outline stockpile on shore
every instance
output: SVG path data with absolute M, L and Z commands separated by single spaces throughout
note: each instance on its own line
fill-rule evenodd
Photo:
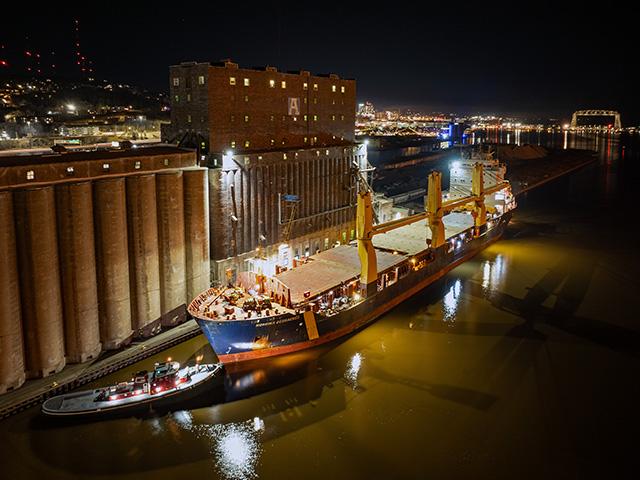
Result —
M 552 151 L 547 155 L 541 158 L 526 158 L 506 160 L 507 168 L 507 179 L 511 182 L 513 191 L 516 196 L 545 183 L 555 178 L 559 177 L 596 160 L 595 152 L 587 150 L 562 150 Z
M 588 150 L 573 149 L 563 150 L 550 150 L 543 147 L 525 145 L 521 147 L 514 148 L 510 145 L 500 145 L 498 149 L 498 158 L 507 165 L 506 177 L 512 184 L 514 194 L 518 195 L 534 187 L 589 163 L 595 160 L 595 152 Z M 426 179 L 430 171 L 439 169 L 443 174 L 443 184 L 445 189 L 449 181 L 449 167 L 451 162 L 458 159 L 457 151 L 451 151 L 448 156 L 428 162 L 391 169 L 385 169 L 384 166 L 377 167 L 373 184 L 374 190 L 391 197 L 407 191 L 426 188 Z

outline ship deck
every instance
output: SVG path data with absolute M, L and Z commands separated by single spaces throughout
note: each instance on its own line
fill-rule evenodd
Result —
M 425 220 L 400 227 L 385 233 L 373 237 L 373 242 L 375 249 L 383 249 L 389 251 L 394 251 L 404 255 L 413 256 L 427 248 L 426 239 L 431 239 L 431 232 L 427 225 L 427 221 Z M 445 226 L 445 238 L 450 238 L 474 226 L 473 217 L 467 213 L 453 212 L 443 217 L 443 222 Z
M 336 287 L 349 282 L 357 278 L 361 270 L 357 247 L 353 245 L 341 245 L 309 257 L 308 262 L 293 269 L 277 274 L 276 278 L 290 289 L 292 303 L 296 304 L 305 301 L 305 292 L 309 292 L 310 298 Z M 406 256 L 380 251 L 377 255 L 377 266 L 380 273 L 406 260 Z
M 271 306 L 258 309 L 253 309 L 248 311 L 243 308 L 246 301 L 254 297 L 240 288 L 224 288 L 225 292 L 220 289 L 212 288 L 206 292 L 205 296 L 199 295 L 205 299 L 194 306 L 198 316 L 212 319 L 213 320 L 247 320 L 260 318 L 266 316 L 275 317 L 294 313 L 294 310 L 288 308 L 272 300 L 270 302 Z M 237 293 L 237 298 L 230 300 L 228 294 L 232 292 Z M 194 307 L 193 302 L 190 308 Z
M 341 245 L 309 257 L 308 262 L 293 269 L 277 274 L 276 278 L 290 289 L 292 303 L 297 304 L 305 300 L 305 291 L 312 298 L 336 287 L 347 283 L 358 278 L 360 274 L 360 262 L 356 245 Z M 373 243 L 376 248 L 377 266 L 378 272 L 383 272 L 401 263 L 416 254 L 427 249 L 426 239 L 431 237 L 430 231 L 427 227 L 426 220 L 395 229 L 387 233 L 374 236 Z M 444 217 L 445 231 L 446 238 L 450 238 L 473 226 L 473 219 L 470 214 L 454 212 Z

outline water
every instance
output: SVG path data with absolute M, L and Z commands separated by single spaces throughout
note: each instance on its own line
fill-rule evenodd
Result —
M 117 475 L 134 479 L 203 478 L 211 479 L 294 478 L 529 478 L 624 477 L 639 464 L 636 450 L 639 421 L 640 328 L 637 319 L 639 267 L 634 213 L 640 156 L 638 138 L 599 138 L 600 162 L 520 198 L 520 206 L 505 238 L 349 339 L 328 347 L 253 365 L 251 369 L 230 373 L 219 391 L 192 410 L 145 417 L 58 425 L 43 421 L 36 407 L 0 422 L 0 462 L 3 478 L 90 479 Z M 194 358 L 210 348 L 200 336 L 138 365 L 145 368 L 168 355 L 181 362 Z M 137 366 L 97 382 L 101 384 L 122 379 Z

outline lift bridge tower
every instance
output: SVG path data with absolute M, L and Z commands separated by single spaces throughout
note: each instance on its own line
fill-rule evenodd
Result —
M 616 130 L 622 128 L 621 121 L 621 117 L 619 112 L 612 110 L 578 110 L 573 113 L 570 128 L 577 128 L 578 126 L 577 122 L 579 117 L 614 117 L 614 127 Z

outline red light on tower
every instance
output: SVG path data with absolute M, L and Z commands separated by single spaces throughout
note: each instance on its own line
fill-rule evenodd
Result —
M 4 67 L 8 67 L 9 66 L 7 61 L 5 60 L 0 60 L 0 66 Z

